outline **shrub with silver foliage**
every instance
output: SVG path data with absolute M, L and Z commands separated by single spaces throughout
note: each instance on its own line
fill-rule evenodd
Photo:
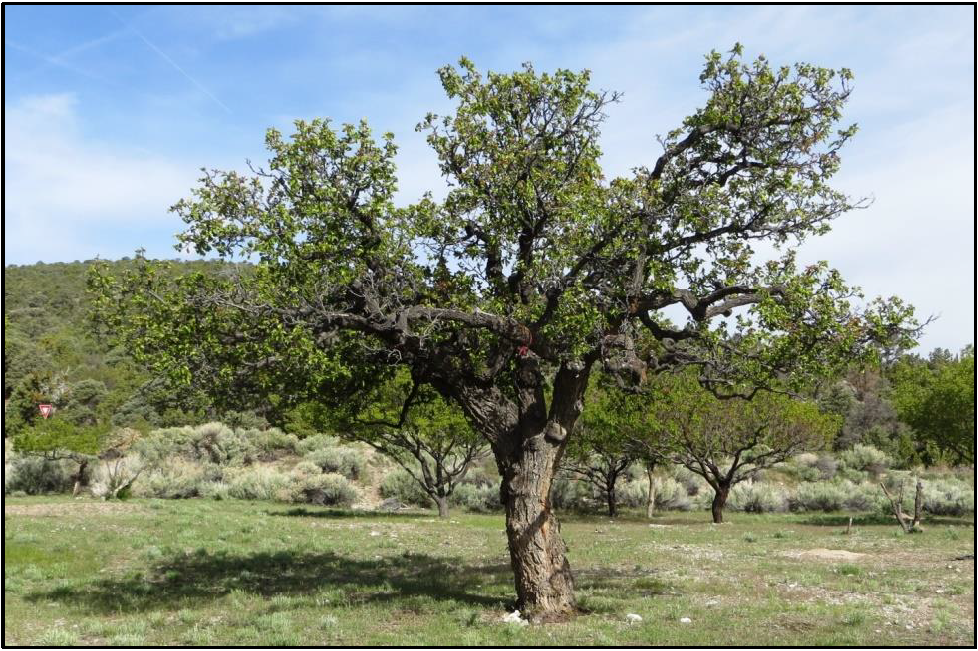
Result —
M 780 512 L 787 510 L 788 502 L 788 495 L 785 489 L 776 485 L 748 480 L 736 485 L 732 488 L 728 500 L 728 506 L 733 509 L 739 511 L 759 513 Z

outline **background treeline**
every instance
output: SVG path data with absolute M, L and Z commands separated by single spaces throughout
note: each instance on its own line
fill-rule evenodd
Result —
M 447 406 L 431 402 L 395 434 L 359 431 L 351 415 L 326 414 L 321 406 L 311 404 L 283 411 L 220 412 L 202 395 L 174 392 L 93 334 L 86 286 L 90 261 L 5 267 L 4 274 L 4 374 L 5 492 L 32 493 L 86 488 L 106 496 L 132 493 L 162 497 L 234 497 L 343 505 L 388 499 L 404 504 L 435 505 L 446 512 L 449 504 L 480 510 L 498 509 L 498 476 L 478 440 Z M 734 510 L 841 509 L 881 509 L 877 488 L 880 477 L 895 482 L 912 469 L 974 464 L 974 349 L 970 346 L 959 352 L 936 349 L 926 357 L 910 354 L 893 355 L 878 367 L 851 370 L 843 379 L 810 388 L 811 397 L 823 413 L 835 416 L 836 429 L 826 449 L 801 452 L 733 487 L 726 506 Z M 609 459 L 570 458 L 555 487 L 554 502 L 560 508 L 597 511 L 613 501 L 615 506 L 682 509 L 708 507 L 710 491 L 705 479 L 674 463 L 653 463 L 630 451 L 611 460 L 615 483 L 588 481 L 589 463 L 598 471 Z M 928 501 L 930 512 L 964 512 L 974 509 L 969 471 L 933 475 Z M 221 274 L 228 266 L 217 261 L 174 262 L 169 273 Z M 389 411 L 398 396 L 376 395 L 354 411 Z M 57 416 L 45 424 L 36 409 L 39 402 L 53 403 Z M 110 264 L 119 272 L 132 262 L 125 259 Z M 398 393 L 397 384 L 384 391 Z

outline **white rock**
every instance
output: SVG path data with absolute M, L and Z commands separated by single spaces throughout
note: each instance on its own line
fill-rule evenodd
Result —
M 378 531 L 371 531 L 370 534 L 370 536 L 374 537 L 379 536 L 382 534 Z
M 503 616 L 501 619 L 504 623 L 515 623 L 521 625 L 527 625 L 528 623 L 526 620 L 522 619 L 519 610 L 514 610 L 514 611 Z
M 640 622 L 644 619 L 639 615 L 634 613 L 630 613 L 626 614 L 626 619 L 630 622 Z
M 688 617 L 682 617 L 679 621 L 682 623 L 686 624 L 691 623 L 692 620 Z

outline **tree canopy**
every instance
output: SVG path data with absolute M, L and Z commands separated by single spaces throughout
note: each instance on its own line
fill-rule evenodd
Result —
M 975 463 L 975 380 L 974 347 L 968 346 L 957 356 L 932 354 L 928 361 L 906 357 L 895 364 L 890 373 L 894 384 L 893 399 L 900 418 L 917 432 L 919 442 L 939 452 L 948 453 L 956 462 Z

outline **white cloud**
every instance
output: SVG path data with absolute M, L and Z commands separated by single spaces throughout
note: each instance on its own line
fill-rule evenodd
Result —
M 71 94 L 51 94 L 23 98 L 4 110 L 5 257 L 8 262 L 25 263 L 39 260 L 75 259 L 87 255 L 117 253 L 111 242 L 99 241 L 111 228 L 126 231 L 157 228 L 172 221 L 176 231 L 178 223 L 167 208 L 185 194 L 198 174 L 194 166 L 182 164 L 143 150 L 123 147 L 86 138 L 79 125 L 77 98 Z

